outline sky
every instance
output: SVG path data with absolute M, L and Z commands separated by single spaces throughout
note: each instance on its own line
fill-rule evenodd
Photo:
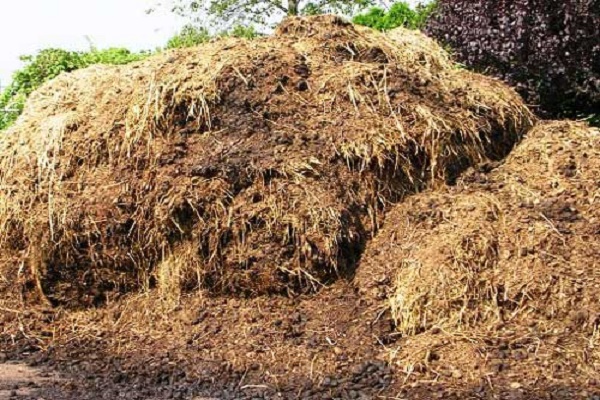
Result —
M 33 54 L 42 49 L 52 47 L 70 50 L 89 50 L 90 42 L 97 48 L 124 47 L 134 51 L 154 49 L 165 44 L 169 38 L 179 31 L 186 21 L 164 10 L 148 15 L 145 11 L 157 2 L 154 0 L 0 0 L 0 85 L 8 85 L 13 72 L 21 66 L 19 56 Z M 419 0 L 410 0 L 409 3 L 415 3 Z
M 19 56 L 35 53 L 39 50 L 50 47 L 56 47 L 72 50 L 89 50 L 91 41 L 96 48 L 123 47 L 133 50 L 154 49 L 165 44 L 167 40 L 181 28 L 185 21 L 165 11 L 147 15 L 145 11 L 153 4 L 151 0 L 0 0 L 0 84 L 4 86 L 8 85 L 13 72 L 21 66 Z

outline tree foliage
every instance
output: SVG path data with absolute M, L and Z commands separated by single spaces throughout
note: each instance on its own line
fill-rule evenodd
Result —
M 452 47 L 460 61 L 477 70 L 493 74 L 516 87 L 529 103 L 535 106 L 544 117 L 579 117 L 592 114 L 597 122 L 600 111 L 600 0 L 570 0 L 566 1 L 544 0 L 440 0 L 438 9 L 428 24 L 428 33 Z
M 191 47 L 207 42 L 214 37 L 212 36 L 207 28 L 202 26 L 197 26 L 193 24 L 188 24 L 181 29 L 183 30 L 168 40 L 166 47 L 167 49 Z M 260 35 L 253 26 L 248 26 L 236 25 L 232 29 L 220 33 L 215 36 L 219 37 L 234 37 L 252 39 Z
M 425 4 L 427 5 L 419 4 L 413 9 L 407 2 L 401 1 L 396 3 L 387 11 L 379 7 L 373 7 L 364 14 L 360 14 L 354 17 L 353 22 L 357 24 L 366 26 L 383 31 L 390 30 L 399 27 L 403 27 L 411 29 L 420 29 L 424 27 L 427 20 L 436 7 L 435 1 Z
M 253 39 L 262 35 L 251 25 L 249 26 L 239 25 L 235 25 L 230 31 L 225 34 L 225 36 L 237 37 L 238 38 Z
M 204 27 L 197 27 L 191 24 L 184 26 L 180 32 L 168 40 L 166 47 L 167 49 L 180 48 L 190 47 L 198 45 L 206 42 L 210 40 L 211 36 L 208 30 Z
M 287 15 L 310 15 L 326 13 L 338 13 L 346 15 L 352 15 L 371 6 L 381 3 L 381 1 L 371 0 L 171 0 L 166 3 L 162 3 L 157 6 L 167 6 L 171 11 L 180 15 L 205 22 L 207 18 L 213 22 L 217 22 L 221 27 L 225 24 L 236 25 L 255 25 L 262 26 L 277 22 Z

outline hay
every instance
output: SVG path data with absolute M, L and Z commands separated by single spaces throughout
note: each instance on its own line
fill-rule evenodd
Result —
M 236 39 L 219 40 L 196 48 L 169 52 L 129 66 L 91 68 L 60 76 L 32 95 L 21 118 L 0 141 L 0 270 L 9 271 L 20 264 L 26 281 L 35 283 L 53 303 L 82 304 L 85 297 L 96 305 L 108 296 L 166 282 L 180 281 L 184 287 L 202 286 L 217 292 L 252 294 L 313 289 L 351 269 L 388 205 L 434 182 L 452 181 L 467 166 L 503 157 L 530 127 L 532 117 L 515 92 L 493 80 L 458 70 L 438 46 L 423 37 L 412 36 L 393 40 L 380 33 L 356 27 L 334 16 L 287 19 L 272 37 L 251 41 Z M 173 266 L 177 261 L 193 259 L 193 268 Z M 178 249 L 185 249 L 186 257 L 176 257 Z
M 458 67 L 452 60 L 450 56 L 438 43 L 421 32 L 417 30 L 413 30 L 400 27 L 387 32 L 386 34 L 402 51 L 411 63 L 418 63 L 427 67 L 435 71 L 446 71 Z

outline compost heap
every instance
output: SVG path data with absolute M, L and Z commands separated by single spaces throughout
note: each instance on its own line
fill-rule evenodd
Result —
M 600 132 L 581 123 L 553 122 L 537 125 L 498 169 L 489 172 L 492 165 L 470 171 L 455 186 L 411 196 L 388 213 L 384 227 L 365 252 L 355 281 L 362 291 L 389 304 L 397 329 L 404 338 L 395 358 L 405 371 L 428 373 L 435 377 L 445 376 L 455 383 L 480 382 L 500 374 L 502 379 L 493 381 L 517 389 L 524 387 L 549 387 L 562 381 L 581 389 L 591 389 L 598 379 L 600 314 L 598 309 L 600 274 Z
M 451 182 L 467 166 L 503 157 L 531 125 L 531 115 L 515 92 L 495 80 L 459 70 L 436 44 L 413 32 L 403 40 L 352 25 L 334 16 L 287 19 L 271 37 L 255 40 L 221 39 L 196 48 L 168 52 L 129 66 L 98 66 L 61 76 L 33 93 L 18 123 L 3 136 L 0 149 L 0 271 L 7 286 L 26 288 L 20 294 L 57 304 L 89 305 L 102 303 L 109 295 L 157 285 L 166 297 L 198 286 L 219 293 L 253 294 L 311 290 L 352 270 L 365 244 L 382 219 L 386 206 L 433 182 Z

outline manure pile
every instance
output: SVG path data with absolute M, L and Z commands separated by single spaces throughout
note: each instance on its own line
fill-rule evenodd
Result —
M 17 359 L 58 369 L 66 378 L 39 393 L 49 399 L 154 398 L 283 399 L 592 399 L 600 397 L 600 132 L 580 122 L 537 123 L 515 92 L 495 80 L 459 69 L 436 43 L 418 33 L 399 29 L 384 35 L 330 16 L 287 19 L 272 36 L 257 40 L 223 39 L 192 49 L 172 51 L 129 66 L 91 68 L 60 76 L 33 94 L 17 124 L 0 138 L 0 362 Z
M 13 292 L 22 300 L 74 306 L 99 305 L 130 291 L 158 287 L 161 297 L 177 299 L 181 292 L 198 288 L 217 293 L 250 295 L 310 291 L 341 276 L 351 275 L 364 247 L 383 220 L 388 206 L 425 187 L 451 182 L 467 167 L 503 158 L 532 125 L 532 116 L 515 92 L 497 81 L 458 69 L 441 48 L 418 33 L 398 32 L 392 37 L 352 25 L 334 16 L 287 19 L 272 36 L 258 40 L 224 39 L 191 49 L 171 51 L 132 65 L 115 67 L 99 66 L 59 76 L 32 95 L 20 120 L 0 140 L 0 289 Z

